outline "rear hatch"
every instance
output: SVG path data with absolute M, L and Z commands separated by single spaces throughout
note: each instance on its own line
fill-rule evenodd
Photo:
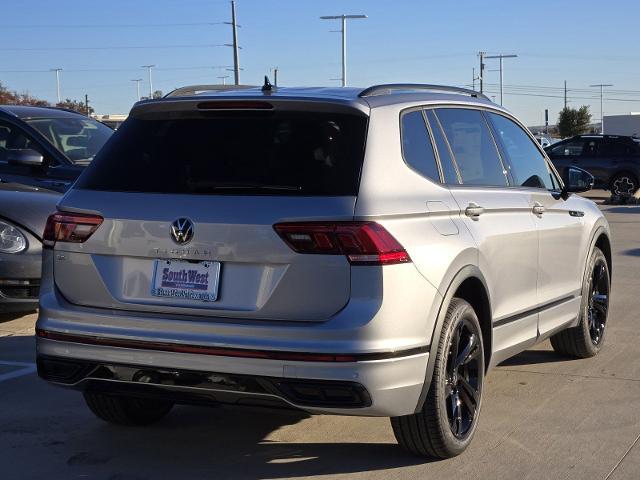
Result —
M 350 264 L 344 255 L 304 255 L 295 252 L 275 231 L 273 225 L 281 222 L 352 221 L 364 153 L 368 115 L 359 109 L 339 104 L 293 101 L 243 101 L 235 99 L 206 102 L 190 100 L 158 102 L 137 107 L 59 204 L 60 211 L 71 212 L 63 222 L 82 224 L 83 215 L 74 220 L 73 212 L 103 219 L 94 232 L 55 242 L 54 278 L 60 293 L 71 303 L 86 306 L 174 314 L 283 320 L 316 321 L 328 318 L 346 305 L 350 295 Z

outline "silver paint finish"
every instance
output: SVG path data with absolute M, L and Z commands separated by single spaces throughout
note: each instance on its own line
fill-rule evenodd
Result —
M 56 244 L 55 253 L 44 252 L 45 269 L 38 327 L 54 331 L 128 339 L 301 352 L 354 353 L 388 352 L 435 344 L 443 316 L 443 300 L 458 272 L 479 272 L 487 288 L 493 326 L 492 365 L 521 351 L 577 319 L 582 278 L 595 231 L 609 232 L 605 219 L 591 201 L 573 194 L 565 201 L 546 191 L 531 188 L 448 186 L 433 183 L 407 167 L 402 158 L 399 122 L 400 111 L 417 106 L 442 105 L 490 109 L 511 117 L 505 110 L 483 100 L 439 93 L 405 93 L 357 99 L 351 89 L 327 92 L 310 89 L 302 91 L 285 91 L 269 96 L 247 91 L 137 104 L 132 115 L 145 116 L 164 111 L 190 109 L 205 98 L 264 99 L 281 108 L 355 109 L 370 116 L 366 151 L 358 197 L 240 197 L 110 193 L 70 190 L 61 202 L 61 209 L 102 214 L 106 221 L 85 244 Z M 38 339 L 40 353 L 144 365 L 315 379 L 358 379 L 368 390 L 374 402 L 372 408 L 345 412 L 322 408 L 329 413 L 400 416 L 414 411 L 425 381 L 429 382 L 428 355 L 344 365 L 240 359 L 78 345 Z M 293 252 L 273 231 L 272 224 L 285 221 L 354 220 L 377 220 L 404 246 L 414 263 L 381 267 L 350 266 L 342 256 L 299 255 Z M 154 258 L 210 259 L 222 262 L 220 301 L 212 304 L 179 303 L 149 296 L 150 268 Z M 179 248 L 169 237 L 170 223 L 186 215 L 194 222 L 195 236 L 189 244 Z M 546 309 L 545 305 L 573 296 L 567 301 Z M 583 217 L 571 216 L 570 211 L 584 211 Z

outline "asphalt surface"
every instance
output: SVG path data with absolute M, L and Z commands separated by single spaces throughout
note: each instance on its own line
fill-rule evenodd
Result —
M 463 455 L 447 461 L 427 462 L 404 453 L 396 446 L 388 419 L 329 416 L 312 416 L 301 413 L 254 409 L 177 407 L 165 420 L 154 426 L 142 428 L 115 427 L 99 421 L 90 414 L 78 393 L 49 386 L 34 375 L 34 314 L 15 319 L 0 316 L 0 479 L 46 478 L 51 479 L 89 478 L 114 480 L 175 478 L 186 479 L 278 479 L 291 478 L 428 479 L 432 478 L 515 479 L 640 479 L 640 330 L 637 325 L 640 300 L 640 206 L 602 206 L 614 231 L 613 289 L 606 343 L 599 356 L 586 360 L 574 360 L 557 356 L 546 342 L 500 365 L 487 376 L 480 425 L 471 447 Z

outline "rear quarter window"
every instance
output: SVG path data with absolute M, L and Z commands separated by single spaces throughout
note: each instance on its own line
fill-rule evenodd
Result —
M 402 114 L 401 119 L 401 127 L 402 149 L 405 162 L 420 174 L 436 182 L 440 182 L 440 177 L 433 148 L 423 115 L 422 110 L 415 110 Z

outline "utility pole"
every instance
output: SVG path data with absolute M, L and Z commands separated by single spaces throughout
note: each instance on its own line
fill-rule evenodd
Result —
M 85 94 L 85 109 L 87 117 L 90 117 L 89 104 L 88 94 Z
M 232 14 L 232 18 L 233 44 L 234 72 L 234 81 L 235 85 L 240 85 L 240 76 L 239 53 L 237 31 L 236 8 L 236 4 L 235 0 L 231 1 Z
M 148 72 L 149 92 L 149 99 L 153 99 L 153 93 L 152 74 L 151 69 L 155 67 L 155 65 L 143 65 L 142 68 L 147 68 Z
M 273 70 L 274 76 L 274 86 L 277 87 L 278 85 L 278 67 L 275 67 L 271 70 Z
M 226 79 L 229 78 L 229 75 L 223 75 L 221 76 L 216 77 L 220 79 L 221 79 L 222 85 L 226 85 Z
M 49 71 L 51 71 L 55 72 L 56 76 L 56 83 L 57 99 L 57 103 L 61 103 L 61 97 L 60 82 L 60 78 L 59 74 L 62 70 L 62 68 L 54 68 Z
M 606 87 L 610 87 L 614 85 L 612 84 L 597 84 L 593 85 L 590 85 L 590 87 L 599 87 L 600 89 L 600 101 L 601 123 L 601 134 L 604 134 L 604 125 L 603 104 L 603 88 Z
M 140 78 L 136 79 L 132 79 L 131 81 L 136 83 L 136 102 L 140 100 L 140 82 L 143 80 Z
M 568 108 L 567 107 L 567 82 L 565 79 L 564 84 L 564 109 Z
M 480 51 L 478 55 L 479 55 L 480 63 L 480 71 L 479 75 L 480 93 L 483 93 L 484 79 L 484 70 L 485 66 L 484 61 L 484 57 L 486 54 L 486 52 Z
M 499 55 L 487 56 L 484 58 L 489 59 L 495 59 L 495 58 L 499 59 L 500 84 L 500 105 L 503 105 L 503 59 L 506 58 L 515 58 L 518 56 L 516 55 L 507 55 L 501 54 Z
M 336 31 L 341 33 L 342 37 L 342 69 L 341 86 L 345 87 L 347 83 L 347 76 L 346 57 L 347 53 L 346 44 L 346 31 L 347 19 L 365 19 L 368 17 L 365 15 L 344 15 L 333 16 L 321 16 L 320 19 L 325 20 L 332 20 L 341 19 L 341 30 Z

